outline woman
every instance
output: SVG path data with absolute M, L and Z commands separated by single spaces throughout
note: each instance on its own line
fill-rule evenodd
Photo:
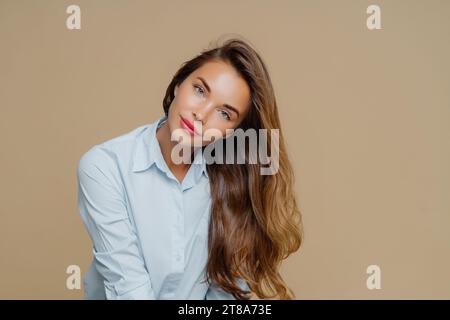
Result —
M 288 159 L 281 129 L 276 140 L 258 138 L 258 143 L 269 150 L 275 148 L 279 163 L 275 174 L 261 174 L 262 161 L 248 161 L 251 154 L 248 144 L 225 149 L 225 157 L 233 151 L 240 156 L 244 150 L 244 163 L 205 162 L 206 148 L 237 138 L 232 129 L 250 130 L 280 129 L 280 122 L 274 93 L 266 66 L 256 51 L 244 41 L 231 38 L 221 46 L 203 52 L 183 65 L 176 73 L 168 87 L 163 102 L 164 115 L 153 123 L 141 126 L 125 134 L 94 146 L 81 157 L 78 167 L 79 196 L 78 203 L 81 216 L 93 243 L 93 262 L 84 278 L 85 298 L 91 299 L 249 299 L 254 294 L 261 299 L 274 298 L 291 299 L 295 296 L 282 279 L 278 270 L 281 261 L 300 248 L 302 237 L 302 221 L 293 190 L 293 172 Z M 205 134 L 209 131 L 219 133 L 212 137 Z M 178 161 L 180 156 L 191 161 Z

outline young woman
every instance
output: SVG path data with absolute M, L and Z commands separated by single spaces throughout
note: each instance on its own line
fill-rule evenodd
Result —
M 302 221 L 293 190 L 293 171 L 288 159 L 281 129 L 275 96 L 267 68 L 258 53 L 247 42 L 237 39 L 230 39 L 223 44 L 200 54 L 182 65 L 169 84 L 163 102 L 164 115 L 156 121 L 94 146 L 81 157 L 78 166 L 78 204 L 81 216 L 93 243 L 93 261 L 84 278 L 86 299 L 248 299 L 255 295 L 260 298 L 291 299 L 295 296 L 279 274 L 280 263 L 292 253 L 298 250 L 302 241 Z M 264 163 L 249 161 L 249 155 L 244 155 L 246 163 L 205 162 L 206 149 L 211 143 L 224 142 L 236 137 L 228 132 L 233 129 L 253 130 L 268 129 L 280 129 L 276 145 L 270 140 L 258 139 L 269 151 L 276 147 L 279 164 L 275 174 L 260 174 Z M 180 146 L 184 147 L 178 155 L 188 156 L 191 161 L 176 161 L 174 149 Z M 215 140 L 207 137 L 204 133 L 213 129 L 221 135 Z

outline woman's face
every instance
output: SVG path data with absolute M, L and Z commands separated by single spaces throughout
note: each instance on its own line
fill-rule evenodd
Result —
M 177 133 L 177 137 L 183 136 L 182 144 L 193 144 L 195 139 L 205 145 L 212 143 L 211 139 L 204 136 L 207 130 L 215 136 L 220 132 L 220 137 L 224 138 L 227 129 L 233 129 L 237 128 L 246 115 L 248 111 L 250 99 L 250 89 L 245 81 L 230 64 L 220 61 L 210 61 L 194 71 L 180 84 L 175 89 L 174 94 L 175 96 L 168 111 L 168 125 L 173 138 L 175 130 Z M 175 139 L 180 142 L 179 138 Z

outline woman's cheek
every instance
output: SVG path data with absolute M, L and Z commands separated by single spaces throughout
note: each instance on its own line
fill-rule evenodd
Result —
M 186 99 L 185 104 L 185 106 L 189 108 L 193 108 L 199 104 L 200 102 L 199 98 L 193 95 L 189 95 Z

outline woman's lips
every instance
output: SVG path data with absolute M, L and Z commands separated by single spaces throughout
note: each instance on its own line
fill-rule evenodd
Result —
M 194 129 L 194 125 L 187 120 L 180 116 L 180 125 L 190 133 L 191 135 L 195 135 L 196 133 Z

